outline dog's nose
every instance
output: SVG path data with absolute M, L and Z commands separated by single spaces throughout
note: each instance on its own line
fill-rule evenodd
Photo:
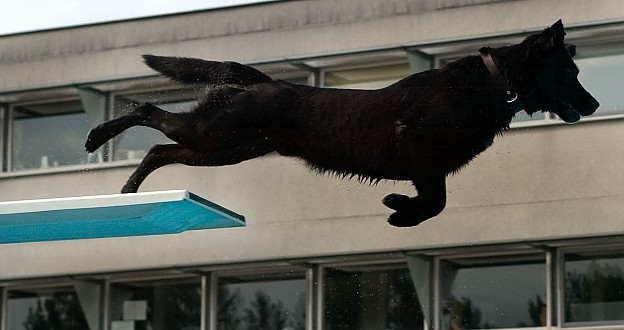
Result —
M 593 97 L 587 93 L 587 97 L 582 98 L 577 102 L 577 106 L 573 108 L 577 111 L 583 116 L 587 116 L 593 114 L 600 105 L 598 101 Z
M 586 104 L 585 109 L 586 109 L 582 115 L 589 115 L 594 113 L 598 108 L 600 104 L 599 103 L 595 98 L 591 97 L 587 100 L 586 99 Z
M 599 108 L 600 104 L 595 98 L 592 98 L 591 103 L 590 101 L 591 105 L 590 105 L 593 110 L 594 108 L 594 111 Z

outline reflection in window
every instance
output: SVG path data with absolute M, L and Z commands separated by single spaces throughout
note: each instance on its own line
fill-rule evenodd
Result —
M 514 117 L 512 119 L 512 126 L 514 122 L 515 123 L 527 122 L 539 120 L 544 120 L 546 117 L 546 113 L 539 111 L 534 113 L 530 115 L 528 114 L 524 111 L 519 111 L 521 112 L 516 113 Z
M 218 312 L 217 329 L 222 330 L 258 329 L 269 330 L 279 330 L 286 329 L 305 330 L 306 306 L 306 279 L 296 279 L 254 282 L 240 282 L 226 278 L 220 280 L 220 284 L 218 288 Z
M 325 73 L 325 86 L 335 88 L 362 89 L 375 89 L 385 87 L 411 74 L 410 68 L 408 63 L 375 67 L 329 71 Z
M 83 106 L 79 100 L 42 104 L 15 106 L 13 110 L 13 121 L 11 147 L 11 170 L 42 169 L 67 165 L 91 163 L 101 161 L 101 153 L 91 155 L 84 151 L 84 140 L 89 130 L 98 123 L 93 121 L 83 110 Z
M 179 329 L 199 329 L 201 320 L 201 286 L 198 278 L 183 280 L 171 280 L 159 282 L 139 282 L 115 283 L 111 285 L 110 311 L 111 315 L 111 329 L 151 329 L 156 330 Z
M 441 319 L 442 329 L 456 330 L 461 329 L 500 328 L 534 327 L 546 325 L 546 268 L 544 260 L 518 261 L 510 260 L 504 261 L 457 259 L 441 262 Z
M 565 322 L 586 322 L 605 321 L 624 320 L 624 255 L 600 255 L 566 254 L 565 259 Z
M 70 288 L 56 288 L 45 290 L 12 290 L 8 292 L 7 311 L 7 329 L 53 329 L 76 330 L 89 329 L 88 325 L 82 310 L 77 294 Z
M 173 112 L 183 112 L 190 111 L 192 107 L 197 102 L 191 99 L 196 95 L 187 91 L 180 91 L 175 90 L 169 91 L 128 95 L 121 95 L 114 98 L 114 116 L 119 117 L 133 105 L 145 102 L 149 102 L 166 111 Z M 153 145 L 160 144 L 173 143 L 164 134 L 156 130 L 145 127 L 133 127 L 120 134 L 114 141 L 114 160 L 124 160 L 141 159 Z
M 359 329 L 423 329 L 423 317 L 408 269 L 402 269 L 366 270 L 360 269 L 343 268 L 339 269 L 327 269 L 324 282 L 325 286 L 324 319 L 324 328 L 330 330 Z
M 600 106 L 593 116 L 595 116 L 624 113 L 624 99 L 621 97 L 624 92 L 624 86 L 621 82 L 621 79 L 624 75 L 624 54 L 579 59 L 575 61 L 580 71 L 578 78 L 582 85 L 600 102 Z

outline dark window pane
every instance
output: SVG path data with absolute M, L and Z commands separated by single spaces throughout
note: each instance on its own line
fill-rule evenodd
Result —
M 44 292 L 16 291 L 9 291 L 7 306 L 7 329 L 17 329 L 84 330 L 89 328 L 81 307 L 78 297 L 75 292 L 70 289 L 57 289 Z
M 349 270 L 327 269 L 324 284 L 325 292 L 324 317 L 325 329 L 331 330 L 360 329 L 423 329 L 423 317 L 408 269 L 394 269 L 367 271 L 363 270 Z
M 624 320 L 624 256 L 580 256 L 576 254 L 567 254 L 565 260 L 565 322 L 582 322 L 605 321 Z
M 243 330 L 248 329 L 279 330 L 286 329 L 305 330 L 306 294 L 306 279 L 301 279 L 253 282 L 228 283 L 229 279 L 223 279 L 218 290 L 218 330 Z
M 474 264 L 461 260 L 441 262 L 441 319 L 442 329 L 510 328 L 546 326 L 546 267 L 544 261 L 524 263 L 496 263 Z
M 199 329 L 200 325 L 201 305 L 201 284 L 193 279 L 191 282 L 175 282 L 171 281 L 150 283 L 116 283 L 111 286 L 111 328 L 128 329 L 129 325 L 133 329 L 150 329 L 157 330 L 180 329 Z

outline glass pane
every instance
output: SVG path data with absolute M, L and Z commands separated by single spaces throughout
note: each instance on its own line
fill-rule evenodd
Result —
M 83 330 L 89 328 L 77 296 L 75 292 L 71 289 L 56 289 L 42 293 L 23 291 L 9 291 L 7 305 L 7 329 L 12 330 L 27 329 Z
M 603 321 L 624 320 L 624 256 L 580 256 L 576 254 L 567 254 L 565 258 L 565 322 L 582 322 Z
M 523 122 L 533 121 L 538 120 L 542 120 L 546 117 L 544 112 L 536 112 L 531 115 L 530 115 L 523 111 L 519 111 L 521 112 L 516 113 L 514 117 L 512 119 L 512 123 Z
M 272 330 L 279 330 L 286 329 L 305 330 L 306 306 L 306 279 L 301 279 L 255 282 L 230 283 L 226 278 L 218 287 L 218 329 L 223 330 L 255 329 Z
M 327 269 L 325 280 L 324 325 L 326 330 L 361 329 L 423 329 L 423 317 L 414 287 L 408 269 L 393 269 L 369 271 L 339 270 Z
M 578 78 L 582 85 L 600 102 L 600 106 L 593 116 L 607 115 L 624 112 L 624 99 L 620 96 L 624 94 L 624 84 L 621 83 L 621 79 L 624 75 L 624 55 L 620 54 L 616 55 L 579 59 L 575 61 L 580 71 Z
M 331 71 L 325 73 L 325 83 L 326 87 L 338 88 L 361 89 L 375 89 L 385 87 L 401 79 L 410 75 L 411 71 L 408 64 L 401 64 L 386 66 L 361 69 L 350 69 Z
M 111 329 L 150 329 L 157 330 L 180 329 L 191 330 L 200 328 L 201 302 L 201 286 L 197 279 L 186 282 L 127 283 L 116 283 L 111 286 Z
M 114 140 L 114 160 L 141 159 L 154 144 L 161 144 L 172 143 L 172 141 L 159 131 L 145 127 L 134 127 L 125 131 Z M 149 94 L 150 96 L 143 94 L 121 96 L 115 98 L 114 107 L 115 118 L 123 115 L 123 111 L 128 109 L 134 103 L 139 103 L 149 101 L 166 111 L 173 112 L 183 112 L 190 111 L 192 107 L 196 102 L 187 100 L 183 101 L 167 101 L 171 96 L 166 93 L 160 94 Z M 168 103 L 158 103 L 160 96 Z
M 90 129 L 98 124 L 91 121 L 82 109 L 80 101 L 72 101 L 41 105 L 25 106 L 18 106 L 13 109 L 13 125 L 11 145 L 12 149 L 12 164 L 11 169 L 15 171 L 30 169 L 42 169 L 66 165 L 92 163 L 101 161 L 101 154 L 88 154 L 83 147 L 85 138 Z
M 543 261 L 524 263 L 497 263 L 487 262 L 480 264 L 476 264 L 460 260 L 455 262 L 447 261 L 441 263 L 441 319 L 442 329 L 510 328 L 546 326 L 546 267 Z

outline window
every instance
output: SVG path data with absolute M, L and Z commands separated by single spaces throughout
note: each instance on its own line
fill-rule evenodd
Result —
M 103 120 L 103 112 L 90 115 L 86 113 L 80 100 L 68 100 L 51 103 L 15 105 L 12 109 L 12 117 L 10 165 L 10 170 L 15 171 L 51 168 L 68 165 L 92 163 L 102 161 L 102 153 L 88 154 L 83 147 L 85 138 L 90 129 Z
M 532 255 L 524 257 L 519 256 L 498 258 L 459 258 L 441 261 L 440 266 L 440 319 L 441 329 L 517 328 L 522 327 L 539 327 L 547 325 L 547 294 L 546 289 L 547 275 L 544 255 Z
M 256 329 L 275 330 L 289 329 L 298 330 L 306 330 L 307 291 L 307 282 L 305 278 L 281 278 L 262 280 L 243 280 L 232 277 L 219 278 L 218 295 L 217 329 L 222 330 Z
M 366 89 L 375 89 L 385 87 L 411 74 L 409 65 L 406 63 L 404 64 L 397 64 L 384 66 L 350 69 L 333 70 L 325 72 L 325 86 L 335 88 Z
M 624 320 L 624 254 L 620 253 L 616 254 L 583 252 L 565 254 L 564 263 L 565 303 L 565 322 L 591 322 L 620 321 Z
M 89 328 L 76 292 L 70 287 L 55 287 L 57 288 L 35 289 L 12 289 L 8 291 L 7 307 L 7 329 L 65 329 L 69 330 L 88 329 Z
M 111 284 L 110 313 L 111 329 L 184 329 L 191 330 L 200 328 L 201 316 L 201 286 L 199 278 L 190 278 L 186 279 L 173 279 L 158 281 L 133 282 L 115 283 Z
M 168 90 L 159 92 L 149 92 L 133 94 L 119 95 L 115 96 L 113 108 L 114 118 L 120 117 L 127 110 L 133 105 L 145 102 L 149 102 L 157 106 L 163 110 L 171 112 L 183 112 L 190 111 L 196 103 L 196 93 L 188 90 Z M 161 144 L 172 143 L 172 141 L 159 131 L 145 127 L 132 127 L 124 132 L 114 139 L 114 160 L 125 160 L 142 159 L 150 148 L 156 144 Z
M 375 267 L 342 267 L 325 269 L 324 288 L 324 329 L 330 330 L 341 329 L 419 329 L 423 329 L 423 317 L 414 287 L 408 269 L 395 265 Z
M 596 112 L 592 116 L 594 117 L 624 113 L 624 100 L 621 96 L 624 91 L 624 86 L 621 82 L 621 77 L 624 76 L 624 54 L 618 54 L 605 56 L 584 58 L 580 58 L 575 61 L 580 71 L 579 76 L 579 80 L 584 87 L 600 102 L 600 106 Z
M 543 122 L 547 120 L 551 120 L 554 118 L 550 114 L 539 111 L 534 113 L 530 115 L 523 111 L 519 111 L 521 112 L 516 113 L 511 122 L 511 127 L 518 127 L 534 125 L 538 123 Z

